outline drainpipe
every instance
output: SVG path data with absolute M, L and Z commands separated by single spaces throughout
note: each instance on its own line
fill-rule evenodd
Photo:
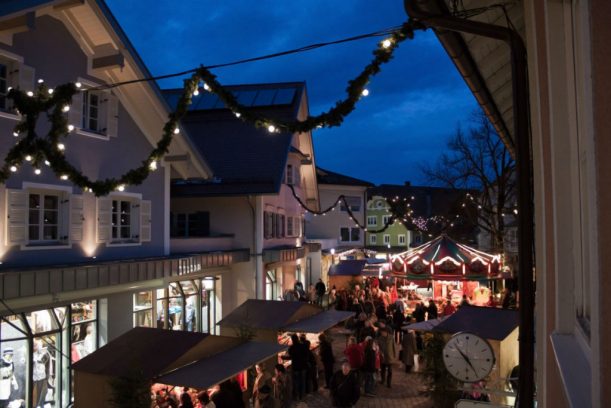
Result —
M 248 196 L 247 201 L 251 209 L 252 219 L 252 250 L 250 255 L 254 263 L 254 274 L 255 296 L 256 299 L 262 299 L 263 295 L 262 257 L 263 247 L 263 221 L 262 198 L 259 196 Z
M 446 14 L 429 14 L 418 9 L 415 0 L 404 0 L 405 9 L 411 18 L 431 28 L 479 35 L 505 42 L 510 48 L 511 56 L 515 143 L 515 155 L 518 183 L 518 205 L 519 269 L 518 284 L 520 297 L 519 320 L 519 362 L 520 366 L 519 387 L 519 408 L 532 408 L 534 404 L 534 293 L 533 267 L 534 263 L 534 222 L 532 180 L 531 143 L 529 120 L 529 108 L 526 51 L 523 41 L 517 33 L 507 28 L 485 23 L 456 18 Z

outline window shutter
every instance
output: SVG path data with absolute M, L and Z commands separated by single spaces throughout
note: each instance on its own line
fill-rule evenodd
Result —
M 12 245 L 21 244 L 26 242 L 27 206 L 27 199 L 28 195 L 26 191 L 21 190 L 7 189 L 7 215 L 8 219 L 7 224 L 7 245 Z
M 269 237 L 268 218 L 268 214 L 270 214 L 266 211 L 264 211 L 263 214 L 263 234 L 266 239 Z
M 152 237 L 151 236 L 152 202 L 149 200 L 142 200 L 140 203 L 140 242 L 150 242 Z
M 288 216 L 286 226 L 287 236 L 291 237 L 294 236 L 293 221 L 294 218 L 292 216 Z
M 83 203 L 84 201 L 82 196 L 72 195 L 70 198 L 70 227 L 69 234 L 71 242 L 78 242 L 82 241 L 83 237 L 83 223 L 84 219 L 83 212 Z
M 295 236 L 300 237 L 301 237 L 302 233 L 302 229 L 301 218 L 299 217 L 295 217 L 294 222 Z
M 111 93 L 107 93 L 105 96 L 106 104 L 106 129 L 105 134 L 109 137 L 118 137 L 118 99 L 115 95 Z
M 18 70 L 18 87 L 23 91 L 34 91 L 35 71 L 33 67 L 28 66 L 24 64 L 20 64 Z
M 68 120 L 69 124 L 73 125 L 74 127 L 79 129 L 83 127 L 83 118 L 84 92 L 76 92 L 72 98 L 72 103 L 70 107 L 70 111 L 68 113 Z
M 109 242 L 111 238 L 111 216 L 112 200 L 107 197 L 99 197 L 97 200 L 97 242 Z

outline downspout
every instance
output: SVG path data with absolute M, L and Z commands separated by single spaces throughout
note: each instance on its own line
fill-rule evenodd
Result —
M 469 33 L 503 41 L 509 46 L 511 54 L 515 144 L 515 156 L 518 184 L 518 205 L 519 271 L 518 284 L 520 297 L 519 320 L 519 354 L 520 374 L 518 382 L 519 408 L 532 408 L 534 404 L 534 286 L 533 276 L 534 254 L 534 225 L 530 129 L 529 124 L 529 108 L 526 51 L 523 41 L 516 32 L 507 28 L 490 24 L 461 19 L 447 15 L 433 15 L 418 10 L 414 0 L 404 0 L 405 9 L 411 18 L 430 28 Z
M 262 257 L 263 243 L 262 231 L 258 227 L 261 223 L 262 212 L 258 206 L 259 197 L 255 196 L 248 196 L 247 199 L 248 204 L 251 210 L 252 218 L 252 246 L 250 256 L 254 263 L 254 273 L 255 297 L 257 299 L 261 299 L 263 294 L 263 290 L 261 266 L 260 258 Z M 255 203 L 252 203 L 253 199 Z

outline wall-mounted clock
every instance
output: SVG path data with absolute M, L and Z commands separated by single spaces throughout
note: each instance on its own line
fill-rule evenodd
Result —
M 495 363 L 495 359 L 494 352 L 489 342 L 477 335 L 467 332 L 460 332 L 452 336 L 445 345 L 443 351 L 443 361 L 449 373 L 458 380 L 462 382 L 477 382 L 487 377 L 490 373 Z

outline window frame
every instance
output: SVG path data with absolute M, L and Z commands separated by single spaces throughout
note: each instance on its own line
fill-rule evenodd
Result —
M 383 215 L 382 218 L 382 222 L 381 226 L 386 226 L 390 220 L 392 216 L 390 215 Z
M 362 206 L 361 197 L 357 196 L 345 196 L 344 198 L 352 212 L 360 212 Z M 343 199 L 340 203 L 340 211 L 345 212 L 347 212 L 347 209 L 345 205 Z M 353 204 L 358 201 L 358 203 L 356 209 L 355 209 Z
M 406 234 L 399 234 L 398 233 L 397 238 L 398 245 L 406 245 L 407 240 L 406 239 Z
M 384 234 L 383 237 L 383 244 L 386 245 L 392 244 L 391 243 L 391 235 L 389 234 Z
M 377 226 L 377 219 L 378 219 L 377 215 L 368 215 L 367 218 L 367 226 L 373 226 L 373 227 Z M 373 219 L 374 222 L 369 222 Z
M 370 234 L 369 237 L 369 244 L 372 245 L 377 245 L 377 234 Z

